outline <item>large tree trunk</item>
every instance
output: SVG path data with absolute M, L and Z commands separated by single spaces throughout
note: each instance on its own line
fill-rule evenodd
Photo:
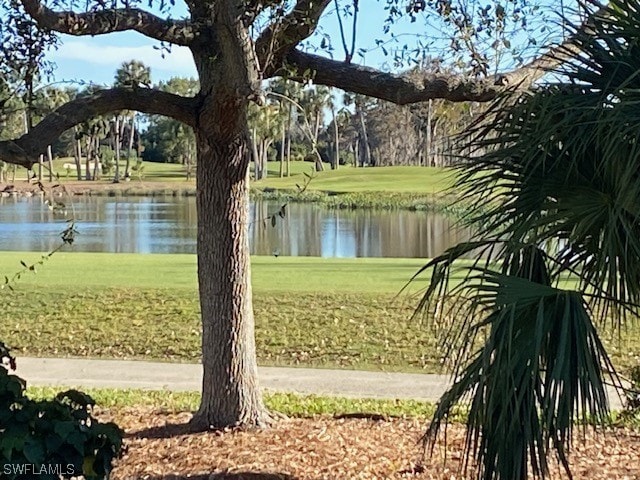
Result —
M 198 279 L 203 331 L 202 344 L 204 373 L 201 406 L 191 422 L 197 428 L 218 428 L 237 425 L 244 426 L 263 426 L 269 423 L 269 415 L 263 403 L 258 382 L 254 333 L 248 232 L 249 214 L 248 179 L 249 166 L 252 154 L 248 131 L 246 113 L 228 106 L 219 110 L 225 118 L 218 121 L 218 127 L 227 126 L 235 131 L 222 127 L 223 132 L 203 126 L 196 132 L 198 148 L 198 166 L 196 170 L 198 223 Z M 229 118 L 231 111 L 236 111 L 235 118 Z

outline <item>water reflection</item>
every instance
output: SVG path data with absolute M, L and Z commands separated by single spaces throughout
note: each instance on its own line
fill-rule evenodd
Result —
M 79 251 L 157 253 L 196 253 L 196 218 L 195 199 L 190 197 L 98 197 L 79 196 L 74 198 L 66 213 L 52 213 L 40 198 L 10 197 L 0 199 L 0 250 L 18 250 L 45 251 L 55 247 L 59 242 L 59 233 L 64 229 L 67 218 L 75 218 L 80 233 L 72 249 Z M 252 254 L 337 257 L 431 257 L 440 253 L 449 246 L 467 238 L 465 233 L 452 228 L 452 220 L 440 215 L 404 211 L 332 210 L 310 204 L 291 204 L 287 206 L 285 218 L 278 218 L 275 227 L 265 220 L 280 209 L 280 204 L 269 202 L 258 202 L 250 206 L 250 239 Z
M 280 205 L 263 202 L 254 204 L 251 211 L 252 224 L 250 230 L 254 252 L 263 255 L 275 253 L 296 256 L 349 257 L 431 257 L 440 253 L 450 246 L 468 238 L 464 232 L 453 228 L 452 220 L 442 215 L 405 211 L 334 210 L 308 204 L 291 204 L 287 206 L 287 214 L 285 219 L 278 218 L 274 228 L 269 221 L 266 227 L 262 221 L 278 211 Z

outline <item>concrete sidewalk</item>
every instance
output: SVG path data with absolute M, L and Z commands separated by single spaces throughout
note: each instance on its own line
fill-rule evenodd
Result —
M 202 368 L 200 364 L 166 363 L 129 360 L 105 360 L 58 358 L 38 358 L 18 357 L 16 374 L 27 380 L 28 385 L 81 387 L 132 388 L 179 391 L 201 391 Z M 449 376 L 433 375 L 300 368 L 259 367 L 260 384 L 266 390 L 297 393 L 353 397 L 414 399 L 436 401 L 449 384 Z
M 16 373 L 33 386 L 57 386 L 91 388 L 136 388 L 154 390 L 185 391 L 201 391 L 202 366 L 198 364 L 168 363 L 126 360 L 107 360 L 56 358 L 40 358 L 18 357 Z M 412 399 L 436 402 L 450 383 L 450 377 L 443 375 L 371 372 L 363 371 L 276 367 L 259 367 L 260 383 L 265 390 L 296 393 L 365 398 Z M 612 389 L 609 393 L 612 409 L 620 409 L 622 405 L 617 394 Z

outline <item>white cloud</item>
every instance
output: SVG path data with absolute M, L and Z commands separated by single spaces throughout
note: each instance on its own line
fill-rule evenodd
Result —
M 81 76 L 81 70 L 90 65 L 109 67 L 113 72 L 124 62 L 134 59 L 141 61 L 152 69 L 152 77 L 154 77 L 154 71 L 184 76 L 196 76 L 196 70 L 191 53 L 188 48 L 184 47 L 173 46 L 170 53 L 165 53 L 163 59 L 160 51 L 151 45 L 136 46 L 132 47 L 128 46 L 100 45 L 85 41 L 66 41 L 55 51 L 50 56 L 53 61 L 59 64 L 63 63 L 78 62 L 77 67 Z

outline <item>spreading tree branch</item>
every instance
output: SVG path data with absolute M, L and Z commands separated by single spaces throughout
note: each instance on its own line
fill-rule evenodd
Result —
M 156 114 L 171 117 L 195 128 L 198 97 L 184 97 L 158 90 L 142 88 L 115 88 L 96 92 L 91 95 L 80 97 L 67 103 L 48 115 L 29 132 L 17 140 L 0 142 L 0 160 L 30 168 L 37 162 L 38 156 L 64 132 L 74 126 L 97 116 L 121 110 L 133 110 L 149 114 Z
M 331 0 L 298 0 L 293 9 L 287 14 L 280 18 L 276 19 L 273 23 L 266 27 L 257 40 L 255 46 L 258 59 L 263 73 L 268 77 L 273 71 L 276 66 L 281 64 L 286 55 L 301 42 L 313 34 L 323 13 L 331 2 Z
M 455 102 L 470 101 L 486 102 L 492 100 L 499 93 L 509 87 L 518 86 L 528 88 L 545 74 L 571 57 L 581 36 L 590 32 L 592 28 L 592 20 L 595 16 L 606 14 L 606 7 L 602 7 L 590 15 L 584 23 L 567 39 L 530 63 L 510 72 L 490 78 L 476 79 L 448 74 L 436 74 L 426 73 L 419 79 L 414 75 L 398 75 L 344 62 L 329 59 L 295 49 L 290 51 L 285 60 L 288 67 L 293 67 L 294 73 L 288 77 L 294 80 L 306 81 L 310 78 L 317 84 L 340 88 L 347 91 L 385 100 L 401 105 L 421 102 L 433 99 L 444 99 Z
M 593 29 L 593 18 L 608 14 L 607 6 L 594 2 L 595 7 L 589 14 L 585 21 L 562 43 L 553 47 L 549 51 L 525 65 L 510 72 L 483 79 L 467 78 L 450 74 L 439 74 L 427 73 L 417 79 L 415 75 L 398 75 L 352 64 L 348 61 L 341 62 L 305 52 L 295 49 L 289 50 L 284 62 L 285 66 L 284 70 L 270 74 L 286 73 L 288 78 L 304 82 L 311 79 L 318 84 L 340 88 L 347 91 L 389 101 L 400 105 L 416 103 L 436 99 L 444 99 L 455 102 L 472 101 L 484 102 L 492 100 L 498 93 L 515 86 L 528 88 L 545 74 L 567 60 L 575 52 L 576 44 L 584 34 L 589 35 Z M 288 71 L 293 67 L 293 72 Z
M 397 75 L 345 62 L 333 60 L 312 54 L 294 50 L 288 54 L 286 61 L 289 67 L 293 67 L 294 72 L 287 77 L 302 82 L 312 79 L 314 83 L 342 89 L 351 92 L 385 100 L 402 105 L 426 101 L 430 99 L 445 99 L 456 102 L 467 101 L 490 101 L 503 87 L 499 81 L 467 79 L 452 75 L 440 74 L 425 74 L 421 80 L 405 75 Z
M 192 24 L 185 20 L 165 20 L 141 9 L 133 8 L 110 9 L 92 12 L 78 13 L 71 11 L 55 11 L 45 6 L 38 0 L 21 0 L 24 9 L 41 27 L 58 32 L 76 36 L 89 35 L 98 35 L 129 30 L 133 30 L 154 39 L 174 44 L 188 46 L 194 38 L 195 34 Z

